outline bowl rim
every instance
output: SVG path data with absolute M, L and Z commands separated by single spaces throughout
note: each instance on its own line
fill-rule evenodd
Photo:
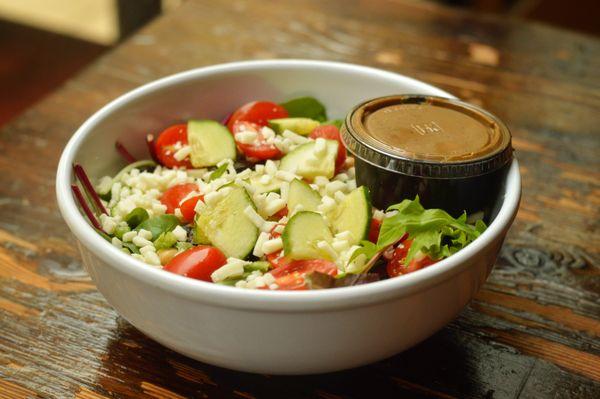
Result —
M 61 155 L 56 176 L 56 191 L 58 207 L 63 218 L 78 241 L 107 265 L 144 283 L 177 296 L 220 307 L 260 311 L 285 312 L 297 312 L 308 311 L 317 312 L 351 308 L 373 304 L 410 295 L 441 283 L 464 270 L 480 251 L 505 235 L 516 215 L 521 196 L 521 181 L 517 159 L 513 158 L 506 180 L 504 198 L 499 213 L 484 233 L 472 243 L 457 253 L 437 263 L 435 268 L 426 268 L 399 278 L 389 279 L 363 285 L 325 290 L 291 291 L 248 290 L 214 284 L 185 277 L 152 267 L 122 252 L 103 239 L 87 221 L 79 210 L 70 190 L 73 160 L 87 134 L 102 120 L 118 108 L 151 92 L 160 90 L 171 85 L 223 73 L 267 69 L 296 69 L 319 68 L 377 76 L 417 86 L 428 94 L 455 97 L 445 91 L 410 77 L 375 68 L 339 62 L 291 59 L 244 61 L 222 64 L 193 69 L 158 79 L 125 93 L 101 108 L 85 121 L 70 138 Z

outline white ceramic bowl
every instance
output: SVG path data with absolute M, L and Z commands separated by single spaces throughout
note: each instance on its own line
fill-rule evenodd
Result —
M 520 196 L 520 178 L 517 161 L 513 161 L 492 224 L 478 239 L 460 252 L 433 266 L 402 277 L 354 287 L 300 292 L 284 292 L 238 289 L 190 279 L 147 266 L 113 247 L 96 233 L 79 211 L 70 191 L 72 162 L 81 162 L 93 178 L 117 171 L 122 164 L 113 146 L 118 137 L 140 158 L 145 157 L 144 134 L 159 131 L 171 123 L 192 117 L 220 119 L 243 103 L 258 99 L 280 101 L 302 95 L 313 95 L 324 102 L 331 117 L 343 118 L 352 106 L 367 99 L 392 94 L 409 93 L 450 96 L 444 91 L 401 75 L 370 68 L 340 63 L 299 60 L 273 60 L 232 63 L 197 69 L 167 77 L 143 86 L 124 95 L 102 108 L 80 127 L 64 149 L 58 169 L 56 186 L 59 209 L 78 241 L 84 264 L 99 290 L 120 315 L 146 334 L 171 349 L 204 362 L 232 369 L 259 373 L 286 374 L 322 373 L 359 366 L 391 356 L 424 340 L 454 318 L 484 283 L 492 268 L 505 236 L 517 212 Z

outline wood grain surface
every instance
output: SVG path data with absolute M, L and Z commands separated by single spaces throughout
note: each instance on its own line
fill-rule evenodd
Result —
M 600 143 L 600 42 L 596 39 L 523 22 L 461 12 L 426 3 L 396 0 L 352 1 L 235 1 L 189 1 L 172 13 L 159 18 L 1 131 L 0 154 L 0 398 L 181 398 L 185 397 L 288 398 L 426 397 L 461 398 L 600 398 Z M 274 57 L 340 60 L 392 70 L 427 81 L 494 112 L 511 127 L 523 177 L 522 206 L 488 283 L 456 320 L 419 346 L 379 363 L 349 371 L 320 376 L 282 377 L 238 373 L 196 362 L 175 353 L 150 340 L 118 316 L 96 290 L 83 269 L 74 240 L 58 214 L 54 193 L 55 168 L 62 148 L 75 129 L 101 105 L 136 86 L 168 74 L 198 66 L 236 60 Z

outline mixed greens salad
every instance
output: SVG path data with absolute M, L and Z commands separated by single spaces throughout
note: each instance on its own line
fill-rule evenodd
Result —
M 281 104 L 265 101 L 257 101 L 242 105 L 222 123 L 212 120 L 194 120 L 168 127 L 155 138 L 152 134 L 146 137 L 151 160 L 135 160 L 121 143 L 115 146 L 129 164 L 114 176 L 104 176 L 93 186 L 82 167 L 75 164 L 74 170 L 84 192 L 75 184 L 71 187 L 83 210 L 99 233 L 114 246 L 149 265 L 192 278 L 235 287 L 280 290 L 318 289 L 354 285 L 407 274 L 428 266 L 456 252 L 478 237 L 485 228 L 482 221 L 470 225 L 465 214 L 456 219 L 441 209 L 423 209 L 418 198 L 408 199 L 383 211 L 372 207 L 368 187 L 356 185 L 353 158 L 347 156 L 339 131 L 340 120 L 328 120 L 325 107 L 316 99 L 304 96 Z

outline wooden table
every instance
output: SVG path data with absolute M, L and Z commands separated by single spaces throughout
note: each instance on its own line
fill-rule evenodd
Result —
M 529 23 L 472 14 L 424 3 L 395 0 L 359 1 L 293 1 L 265 2 L 257 1 L 189 1 L 172 13 L 158 19 L 0 132 L 0 398 L 54 397 L 101 398 L 124 397 L 173 398 L 188 397 L 293 398 L 302 397 L 343 398 L 351 397 L 536 398 L 600 398 L 600 261 L 599 206 L 600 44 L 599 40 Z M 53 176 L 61 150 L 77 126 L 104 103 L 141 84 L 184 69 L 235 60 L 273 57 L 342 60 L 396 71 L 430 82 L 494 112 L 511 126 L 523 177 L 522 207 L 488 283 L 459 317 L 425 343 L 392 358 L 363 368 L 323 376 L 283 377 L 237 373 L 196 362 L 174 353 L 146 337 L 118 316 L 96 290 L 83 269 L 73 238 L 56 210 Z

